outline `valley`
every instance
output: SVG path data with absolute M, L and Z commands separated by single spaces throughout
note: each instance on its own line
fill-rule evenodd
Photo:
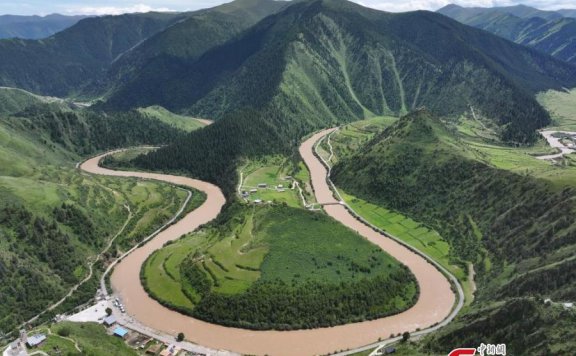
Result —
M 576 67 L 574 63 L 574 20 L 572 11 L 545 11 L 525 6 L 465 8 L 454 5 L 433 11 L 385 12 L 344 0 L 237 0 L 210 8 L 179 12 L 154 12 L 75 18 L 48 37 L 0 39 L 0 347 L 12 356 L 9 343 L 19 336 L 41 344 L 23 348 L 33 354 L 275 355 L 358 354 L 438 355 L 459 347 L 506 343 L 508 354 L 570 355 L 576 346 L 576 276 Z M 21 37 L 33 37 L 31 25 L 22 24 Z
M 140 268 L 151 253 L 169 241 L 195 229 L 199 225 L 216 217 L 223 203 L 223 196 L 215 186 L 188 178 L 147 173 L 113 171 L 98 167 L 97 162 L 103 157 L 97 157 L 83 164 L 81 168 L 91 173 L 116 176 L 144 178 L 167 181 L 180 185 L 186 185 L 204 191 L 207 195 L 206 202 L 160 234 L 151 241 L 128 256 L 116 267 L 111 279 L 113 288 L 125 301 L 127 312 L 141 323 L 172 334 L 179 330 L 191 336 L 193 341 L 213 348 L 256 353 L 266 353 L 266 349 L 271 347 L 280 348 L 287 354 L 316 353 L 349 348 L 370 343 L 377 339 L 384 329 L 394 333 L 402 333 L 402 325 L 412 324 L 414 329 L 423 329 L 442 320 L 450 311 L 455 299 L 450 289 L 450 285 L 443 275 L 419 256 L 391 240 L 384 238 L 370 228 L 358 222 L 342 207 L 335 205 L 325 207 L 328 213 L 358 232 L 408 266 L 417 278 L 419 286 L 419 297 L 416 305 L 397 315 L 381 319 L 331 328 L 316 329 L 308 331 L 281 332 L 273 331 L 251 331 L 218 326 L 190 318 L 165 308 L 151 299 L 140 284 Z M 328 132 L 324 132 L 313 136 L 302 145 L 301 152 L 310 171 L 317 200 L 326 202 L 334 201 L 325 180 L 327 171 L 313 154 L 312 148 L 318 139 Z M 163 255 L 171 258 L 160 264 L 165 267 L 178 265 L 172 259 L 175 251 L 183 258 L 182 250 L 178 247 L 170 252 L 171 244 Z M 218 286 L 229 293 L 238 288 L 238 284 Z M 181 243 L 194 246 L 194 241 L 183 239 Z M 438 286 L 443 286 L 445 294 L 438 294 Z M 227 335 L 225 339 L 215 339 L 214 335 Z M 216 268 L 228 259 L 223 259 L 211 268 Z M 251 340 L 249 344 L 242 342 L 249 335 Z M 162 324 L 168 314 L 170 324 Z M 305 349 L 295 349 L 294 344 L 302 345 Z M 223 271 L 230 270 L 232 266 L 222 267 Z M 155 266 L 157 257 L 149 261 Z M 244 264 L 254 259 L 245 255 L 248 259 Z M 254 343 L 255 338 L 262 341 Z M 252 224 L 249 219 L 245 224 Z M 181 300 L 187 299 L 181 295 Z

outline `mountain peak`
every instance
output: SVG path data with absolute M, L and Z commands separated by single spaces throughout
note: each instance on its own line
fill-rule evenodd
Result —
M 446 128 L 439 118 L 428 109 L 424 107 L 421 107 L 402 117 L 397 123 L 384 133 L 385 137 L 390 137 L 397 140 L 406 141 L 409 143 L 413 143 L 424 144 L 439 141 L 439 137 L 442 136 L 447 132 Z

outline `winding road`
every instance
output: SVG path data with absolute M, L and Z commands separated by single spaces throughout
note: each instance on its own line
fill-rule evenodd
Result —
M 420 295 L 416 304 L 411 308 L 399 314 L 381 319 L 327 328 L 290 331 L 257 331 L 226 327 L 201 321 L 168 309 L 149 297 L 140 283 L 140 270 L 147 257 L 166 243 L 183 235 L 214 219 L 219 213 L 225 202 L 224 196 L 219 188 L 212 184 L 185 177 L 161 174 L 137 172 L 115 171 L 100 167 L 98 163 L 107 153 L 91 159 L 83 163 L 80 168 L 89 173 L 121 177 L 132 177 L 156 180 L 200 190 L 206 193 L 207 199 L 202 205 L 160 233 L 149 242 L 124 258 L 115 268 L 111 277 L 112 288 L 121 298 L 129 315 L 140 323 L 160 332 L 175 335 L 182 331 L 189 341 L 216 350 L 227 350 L 244 354 L 297 355 L 314 355 L 362 347 L 393 334 L 424 329 L 441 322 L 451 315 L 456 298 L 446 277 L 424 258 L 396 241 L 381 234 L 358 220 L 341 204 L 333 196 L 327 181 L 328 170 L 314 154 L 314 144 L 335 129 L 328 129 L 314 135 L 301 145 L 300 153 L 309 169 L 317 201 L 337 203 L 323 207 L 327 213 L 381 248 L 410 268 L 420 285 Z
M 565 146 L 560 140 L 560 138 L 554 137 L 554 134 L 558 133 L 572 135 L 576 135 L 576 132 L 564 131 L 540 131 L 540 133 L 547 141 L 551 147 L 556 148 L 560 150 L 560 152 L 556 154 L 539 156 L 535 157 L 538 159 L 545 160 L 551 160 L 562 157 L 565 155 L 576 152 L 576 150 Z

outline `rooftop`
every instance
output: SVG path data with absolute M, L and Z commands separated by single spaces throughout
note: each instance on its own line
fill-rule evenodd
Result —
M 37 334 L 27 338 L 27 344 L 32 347 L 36 346 L 40 344 L 45 340 L 46 340 L 46 336 L 43 334 Z
M 123 338 L 124 337 L 128 334 L 128 330 L 125 329 L 121 327 L 116 327 L 114 330 L 114 335 L 118 336 Z

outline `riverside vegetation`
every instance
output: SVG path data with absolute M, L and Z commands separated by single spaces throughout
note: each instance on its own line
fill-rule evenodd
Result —
M 167 306 L 200 319 L 229 326 L 257 329 L 276 329 L 283 330 L 322 327 L 378 318 L 400 312 L 410 307 L 418 297 L 417 283 L 410 272 L 387 254 L 323 214 L 280 205 L 264 207 L 236 205 L 226 212 L 226 223 L 205 228 L 161 249 L 149 257 L 142 271 L 142 281 L 149 294 Z

